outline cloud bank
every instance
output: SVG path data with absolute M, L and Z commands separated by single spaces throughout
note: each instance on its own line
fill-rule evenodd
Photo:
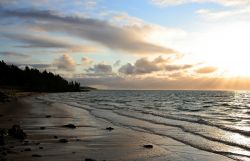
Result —
M 172 49 L 157 45 L 146 41 L 138 34 L 137 34 L 132 30 L 128 28 L 116 26 L 109 23 L 109 22 L 96 19 L 82 17 L 76 16 L 71 16 L 65 15 L 47 10 L 25 9 L 18 9 L 14 10 L 6 9 L 1 9 L 0 14 L 1 19 L 5 19 L 15 18 L 22 21 L 29 21 L 30 25 L 44 31 L 53 32 L 60 32 L 76 37 L 89 40 L 100 44 L 111 49 L 119 50 L 124 51 L 131 53 L 142 54 L 151 53 L 172 54 L 176 52 Z M 40 40 L 38 43 L 36 37 L 35 40 L 32 44 L 32 38 L 28 36 L 28 37 L 8 35 L 8 37 L 15 38 L 19 41 L 28 42 L 30 46 L 55 47 L 61 47 L 65 45 L 60 42 L 55 42 Z
M 192 66 L 194 65 L 180 65 L 172 64 L 172 62 L 173 60 L 169 58 L 165 59 L 160 56 L 152 60 L 151 61 L 146 58 L 141 58 L 137 60 L 136 61 L 133 65 L 130 63 L 128 63 L 120 67 L 118 71 L 121 73 L 128 75 L 136 75 L 149 74 L 154 72 L 163 71 L 170 71 L 168 72 L 174 71 L 183 70 L 194 67 Z

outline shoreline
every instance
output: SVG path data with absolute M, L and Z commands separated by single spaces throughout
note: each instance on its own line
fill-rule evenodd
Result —
M 150 134 L 131 130 L 120 126 L 116 126 L 109 122 L 96 118 L 87 111 L 83 109 L 59 103 L 50 103 L 36 99 L 34 95 L 30 97 L 26 97 L 1 105 L 0 113 L 1 115 L 0 120 L 1 128 L 10 128 L 15 124 L 19 124 L 27 135 L 27 139 L 21 142 L 12 138 L 8 138 L 8 143 L 4 146 L 8 149 L 5 156 L 1 156 L 7 160 L 24 161 L 39 160 L 43 161 L 48 160 L 66 161 L 73 160 L 84 160 L 90 158 L 94 160 L 136 160 L 140 161 L 149 160 L 205 160 L 231 160 L 229 158 L 216 154 L 198 150 L 171 139 Z M 72 124 L 76 126 L 76 128 L 67 128 L 62 125 Z M 153 148 L 144 148 L 146 144 L 153 145 Z M 112 130 L 107 130 L 107 127 L 115 128 Z M 161 145 L 165 143 L 166 148 Z M 61 139 L 65 139 L 63 143 Z
M 13 88 L 15 89 L 5 88 L 0 88 L 0 105 L 1 105 L 12 102 L 13 101 L 14 101 L 28 97 L 35 96 L 43 94 L 46 94 L 42 92 L 29 92 L 17 89 Z

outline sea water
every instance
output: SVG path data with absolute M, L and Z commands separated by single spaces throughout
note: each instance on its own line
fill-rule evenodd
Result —
M 97 90 L 97 91 L 73 93 L 55 93 L 42 96 L 38 98 L 48 101 L 65 103 L 74 106 L 88 110 L 94 117 L 103 119 L 115 125 L 134 130 L 146 132 L 164 137 L 168 137 L 198 149 L 226 156 L 238 160 L 250 160 L 250 92 L 246 91 L 136 91 L 126 90 L 122 91 L 116 90 Z M 136 120 L 140 120 L 140 124 L 136 124 Z M 151 123 L 149 127 L 147 123 Z

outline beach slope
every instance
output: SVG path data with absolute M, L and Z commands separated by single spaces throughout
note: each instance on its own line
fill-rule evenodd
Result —
M 34 97 L 28 97 L 5 104 L 1 104 L 0 113 L 0 128 L 10 129 L 15 124 L 20 125 L 27 135 L 26 139 L 22 141 L 13 138 L 9 136 L 5 136 L 5 145 L 1 147 L 4 152 L 0 155 L 2 160 L 27 161 L 37 160 L 42 161 L 65 161 L 102 160 L 130 160 L 145 161 L 180 160 L 178 161 L 189 160 L 205 161 L 212 160 L 222 160 L 226 161 L 231 159 L 220 155 L 199 150 L 171 139 L 147 133 L 136 131 L 120 126 L 115 126 L 111 123 L 94 117 L 87 111 L 83 109 L 59 103 L 52 103 L 37 99 Z M 151 146 L 143 146 L 145 145 L 153 145 Z

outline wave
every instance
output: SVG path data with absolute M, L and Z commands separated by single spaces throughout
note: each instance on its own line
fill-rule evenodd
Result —
M 226 156 L 230 158 L 235 159 L 235 158 L 239 159 L 239 157 L 246 157 L 250 159 L 250 152 L 249 155 L 243 153 L 246 152 L 244 149 L 240 150 L 241 149 L 234 149 L 237 147 L 232 147 L 227 149 L 233 149 L 230 151 L 226 151 L 215 149 L 209 148 L 206 143 L 205 145 L 207 146 L 203 146 L 199 144 L 195 144 L 194 141 L 195 140 L 197 140 L 199 136 L 197 135 L 194 136 L 196 137 L 193 137 L 193 141 L 189 141 L 186 139 L 182 137 L 178 137 L 178 135 L 172 135 L 165 133 L 161 133 L 149 128 L 140 126 L 133 125 L 122 123 L 119 122 L 106 117 L 102 115 L 102 116 L 99 115 L 95 113 L 91 112 L 92 115 L 98 118 L 103 119 L 110 122 L 115 125 L 120 126 L 134 130 L 142 132 L 146 132 L 157 135 L 171 138 L 175 140 L 198 149 L 214 153 Z M 154 121 L 145 120 L 131 117 L 131 118 L 140 120 L 148 122 L 154 124 L 167 126 L 169 125 L 154 122 Z M 204 138 L 203 137 L 203 142 L 205 142 L 204 139 L 211 141 L 211 140 Z M 181 128 L 180 126 L 172 126 L 174 127 Z M 188 133 L 188 131 L 184 131 L 184 130 L 182 131 Z M 238 153 L 233 152 L 233 151 L 237 151 Z M 193 134 L 191 133 L 191 135 L 195 135 Z M 242 151 L 241 153 L 239 152 Z
M 250 119 L 249 114 L 249 103 L 250 93 L 235 97 L 236 92 L 198 91 L 166 91 L 168 92 L 158 91 L 154 92 L 150 91 L 141 92 L 133 91 L 104 91 L 106 92 L 98 91 L 97 92 L 80 94 L 76 93 L 72 94 L 52 94 L 46 97 L 48 101 L 66 103 L 73 106 L 85 109 L 98 118 L 106 120 L 116 125 L 134 130 L 161 136 L 168 137 L 193 147 L 199 149 L 223 155 L 235 159 L 250 160 L 250 131 L 242 126 L 250 127 L 248 125 Z M 133 121 L 138 121 L 143 124 L 133 124 Z M 122 122 L 122 118 L 128 121 Z
M 246 145 L 239 144 L 234 142 L 227 141 L 216 138 L 212 136 L 209 136 L 202 134 L 192 131 L 185 127 L 181 125 L 171 124 L 172 123 L 159 122 L 152 120 L 151 120 L 144 118 L 140 118 L 126 114 L 121 113 L 116 111 L 112 111 L 115 113 L 119 115 L 128 117 L 141 120 L 151 122 L 149 123 L 153 123 L 155 124 L 169 126 L 179 128 L 184 132 L 187 132 L 191 134 L 199 136 L 205 138 L 209 140 L 218 142 L 229 145 L 234 146 L 245 149 L 246 150 L 250 150 L 250 147 Z
M 206 120 L 205 120 L 202 118 L 197 118 L 199 119 L 195 118 L 196 119 L 184 118 L 183 117 L 181 118 L 177 117 L 164 114 L 165 115 L 160 114 L 157 114 L 150 112 L 137 110 L 140 112 L 145 114 L 149 114 L 160 117 L 165 118 L 181 121 L 185 121 L 187 122 L 200 124 L 207 125 L 219 128 L 220 129 L 232 132 L 238 133 L 246 136 L 250 136 L 250 131 L 246 131 L 238 129 L 232 127 L 228 127 L 223 125 L 215 124 Z

